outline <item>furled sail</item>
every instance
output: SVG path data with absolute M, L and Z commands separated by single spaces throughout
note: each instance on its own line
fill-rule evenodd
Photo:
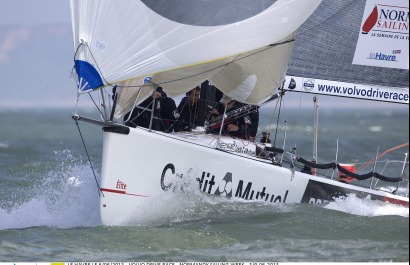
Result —
M 170 96 L 185 92 L 214 75 L 215 82 L 227 87 L 224 90 L 248 103 L 258 103 L 273 94 L 276 87 L 267 87 L 269 92 L 257 92 L 247 91 L 245 96 L 233 90 L 224 74 L 232 74 L 235 69 L 241 68 L 245 76 L 238 85 L 258 88 L 255 78 L 261 70 L 255 60 L 250 68 L 246 69 L 243 64 L 246 55 L 263 54 L 262 50 L 266 47 L 288 40 L 292 35 L 320 4 L 321 0 L 206 0 L 123 0 L 119 1 L 79 0 L 70 0 L 75 52 L 75 64 L 79 85 L 79 92 L 88 92 L 104 86 L 117 84 L 123 87 L 121 94 L 129 94 L 129 90 L 142 91 L 138 96 L 141 100 L 149 94 L 150 87 L 144 88 L 144 79 L 162 86 Z M 274 73 L 275 80 L 266 84 L 279 84 L 283 79 L 292 44 L 283 43 L 281 48 L 272 47 L 265 52 L 284 62 L 277 67 L 283 72 Z M 129 102 L 119 107 L 118 112 L 125 112 L 131 100 L 120 97 L 119 102 Z M 132 97 L 137 98 L 134 91 Z M 283 56 L 280 51 L 286 52 Z
M 322 2 L 313 14 L 299 29 L 290 65 L 287 74 L 295 79 L 298 91 L 330 95 L 409 104 L 409 0 L 329 0 Z

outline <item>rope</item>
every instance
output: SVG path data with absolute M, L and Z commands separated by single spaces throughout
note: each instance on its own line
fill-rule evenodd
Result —
M 85 144 L 85 142 L 82 135 L 79 125 L 77 120 L 75 120 L 75 122 L 77 126 L 82 142 L 87 156 L 88 158 L 89 163 L 93 173 L 96 184 L 98 189 L 98 194 L 100 198 L 100 191 L 103 197 L 105 197 L 101 189 L 96 176 L 91 160 Z
M 389 149 L 385 151 L 380 154 L 375 158 L 370 160 L 362 165 L 362 166 L 357 169 L 357 172 L 359 172 L 363 170 L 367 167 L 372 164 L 378 159 L 382 157 L 388 153 L 395 150 L 409 145 L 409 142 L 402 144 L 395 147 Z

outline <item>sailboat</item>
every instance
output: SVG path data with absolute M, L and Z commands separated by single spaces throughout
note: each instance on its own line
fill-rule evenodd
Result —
M 402 176 L 408 164 L 407 155 L 401 164 L 403 168 L 401 176 L 387 176 L 374 171 L 361 175 L 333 158 L 329 164 L 299 157 L 292 148 L 286 146 L 276 147 L 266 141 L 244 140 L 221 134 L 209 133 L 209 127 L 219 122 L 222 127 L 226 119 L 252 111 L 253 107 L 284 98 L 287 93 L 300 92 L 379 100 L 408 105 L 408 1 L 394 0 L 395 5 L 387 5 L 385 0 L 350 1 L 340 0 L 230 0 L 226 1 L 212 0 L 179 0 L 159 1 L 155 0 L 89 1 L 70 0 L 74 45 L 74 67 L 79 99 L 85 94 L 98 96 L 100 105 L 96 105 L 101 115 L 100 120 L 85 117 L 76 112 L 72 116 L 73 120 L 88 122 L 102 127 L 103 141 L 101 180 L 97 180 L 102 223 L 106 225 L 125 225 L 139 208 L 149 206 L 153 198 L 185 188 L 182 183 L 193 183 L 202 193 L 249 201 L 263 201 L 267 203 L 324 203 L 353 194 L 358 197 L 398 204 L 408 208 L 408 181 Z M 127 114 L 148 98 L 160 86 L 170 98 L 182 95 L 201 85 L 201 100 L 206 98 L 206 94 L 216 88 L 232 99 L 245 104 L 242 109 L 211 119 L 204 118 L 202 123 L 188 131 L 165 133 L 153 129 L 155 100 L 144 110 L 150 113 L 151 121 L 148 128 L 126 126 Z M 405 44 L 391 47 L 387 51 L 369 46 L 363 38 L 370 38 L 370 44 L 389 39 L 385 34 L 391 34 Z M 384 180 L 398 186 L 394 191 L 379 188 L 377 184 Z M 315 172 L 322 167 L 332 171 L 332 176 L 324 177 Z M 355 184 L 365 179 L 371 179 L 370 186 Z M 356 181 L 340 181 L 339 174 Z M 289 156 L 290 165 L 285 166 L 282 159 Z M 387 33 L 389 26 L 396 28 L 394 33 Z M 406 194 L 396 194 L 399 188 L 406 190 Z M 208 106 L 204 103 L 205 115 Z

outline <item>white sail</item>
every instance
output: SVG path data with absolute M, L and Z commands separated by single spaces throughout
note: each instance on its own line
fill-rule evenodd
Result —
M 72 17 L 76 65 L 76 70 L 79 77 L 80 87 L 80 92 L 86 92 L 103 86 L 116 84 L 127 80 L 149 76 L 166 71 L 190 67 L 216 60 L 225 59 L 279 42 L 298 28 L 318 6 L 321 0 L 246 0 L 240 5 L 233 5 L 234 1 L 223 1 L 234 9 L 228 18 L 220 12 L 229 12 L 225 9 L 219 10 L 221 2 L 216 0 L 206 1 L 184 1 L 176 0 L 170 1 L 136 0 L 108 1 L 89 0 L 85 1 L 77 0 L 71 0 L 71 13 Z M 196 7 L 206 7 L 206 10 L 188 10 L 189 3 Z M 166 7 L 172 8 L 172 15 L 166 17 Z M 201 16 L 207 18 L 208 24 L 200 20 Z M 184 16 L 180 18 L 178 14 L 179 9 Z M 187 70 L 193 74 L 202 73 Z M 190 87 L 179 88 L 185 90 Z M 220 63 L 214 65 L 221 67 Z
M 290 59 L 294 44 L 293 39 L 296 34 L 292 34 L 281 40 L 279 45 L 260 49 L 256 52 L 246 53 L 239 56 L 235 62 L 227 66 L 209 79 L 225 94 L 241 102 L 253 105 L 258 105 L 270 98 L 283 83 Z

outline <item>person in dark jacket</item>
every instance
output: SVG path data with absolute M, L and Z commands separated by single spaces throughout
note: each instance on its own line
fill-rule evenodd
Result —
M 128 121 L 129 116 L 131 112 L 127 113 L 124 117 L 125 122 L 126 121 L 125 125 L 132 127 L 141 126 L 139 127 L 149 128 L 150 121 L 151 117 L 151 112 L 153 100 L 155 96 L 154 118 L 152 124 L 152 129 L 155 130 L 167 132 L 172 132 L 175 121 L 174 112 L 175 114 L 176 106 L 175 101 L 171 98 L 167 97 L 167 94 L 163 91 L 162 87 L 157 87 L 156 91 L 149 97 L 145 100 L 137 107 L 132 111 L 131 117 Z
M 235 137 L 249 140 L 254 141 L 257 133 L 259 122 L 259 108 L 255 107 L 250 111 L 245 112 L 231 118 L 227 117 L 224 122 L 224 125 L 222 130 L 222 134 L 229 135 Z M 214 118 L 223 114 L 226 105 L 226 115 L 230 112 L 245 106 L 245 104 L 236 101 L 224 95 L 220 101 L 220 102 L 212 112 Z M 212 127 L 211 132 L 215 133 L 219 133 L 220 129 L 220 125 Z
M 174 127 L 175 132 L 182 131 L 188 131 L 196 127 L 197 125 L 199 111 L 199 107 L 200 87 L 198 86 L 185 94 L 187 96 L 183 98 L 178 106 L 177 110 L 179 117 Z

